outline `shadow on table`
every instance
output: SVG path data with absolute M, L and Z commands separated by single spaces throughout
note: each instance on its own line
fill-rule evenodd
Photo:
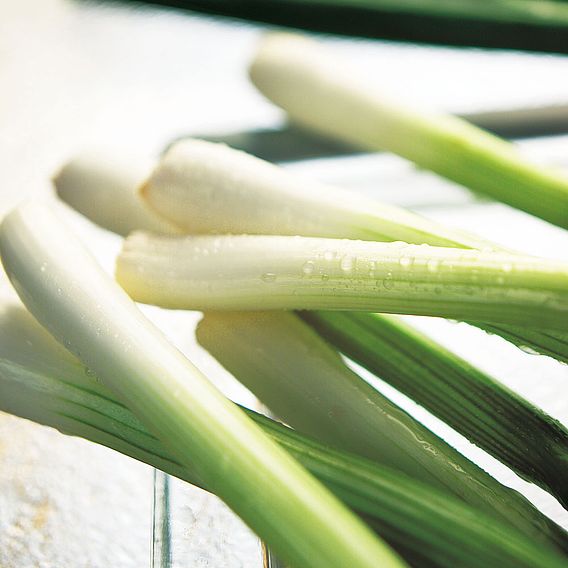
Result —
M 232 147 L 246 152 L 268 161 L 275 162 L 284 162 L 327 157 L 333 157 L 359 153 L 362 152 L 351 146 L 320 137 L 295 126 L 286 125 L 280 129 L 263 129 L 212 135 L 204 134 L 195 134 L 190 137 L 213 142 L 224 143 Z M 189 137 L 190 136 L 182 136 L 172 141 L 170 145 L 174 143 Z
M 348 144 L 339 142 L 314 134 L 294 125 L 287 124 L 278 129 L 263 129 L 217 134 L 213 135 L 196 133 L 193 137 L 212 142 L 223 143 L 271 162 L 285 162 L 321 158 L 330 158 L 364 153 L 365 151 Z M 568 132 L 568 106 L 561 108 L 548 108 L 501 112 L 497 111 L 479 114 L 466 117 L 469 121 L 502 137 L 510 139 L 549 136 Z M 191 136 L 185 135 L 172 141 L 170 145 Z

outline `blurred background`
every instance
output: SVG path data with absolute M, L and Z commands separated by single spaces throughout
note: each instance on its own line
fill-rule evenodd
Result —
M 186 136 L 198 136 L 230 143 L 318 179 L 362 191 L 526 251 L 568 259 L 565 234 L 560 230 L 504 205 L 488 202 L 431 174 L 419 172 L 403 160 L 389 155 L 366 155 L 312 138 L 287 125 L 283 113 L 263 98 L 247 80 L 247 67 L 266 25 L 139 5 L 58 0 L 0 1 L 0 215 L 25 197 L 52 192 L 50 179 L 65 161 L 82 150 L 93 148 L 157 156 L 172 140 Z M 159 476 L 155 484 L 153 470 L 108 450 L 0 413 L 0 568 L 87 568 L 151 566 L 154 547 L 153 568 L 170 566 L 239 568 L 262 566 L 260 544 L 254 536 L 212 496 Z M 514 139 L 530 158 L 568 168 L 568 56 L 466 48 L 435 47 L 391 41 L 340 38 L 320 35 L 387 92 L 420 105 L 463 115 L 475 122 Z M 568 402 L 557 394 L 564 392 L 568 369 L 546 358 L 526 355 L 502 340 L 461 324 L 415 318 L 419 326 L 563 421 L 568 421 Z M 232 381 L 225 371 L 194 343 L 193 328 L 200 315 L 147 309 L 148 313 L 191 359 L 237 401 L 254 404 L 252 397 Z M 520 490 L 567 528 L 568 517 L 550 497 L 524 482 L 410 402 L 400 398 L 401 404 L 502 481 Z M 100 260 L 110 269 L 119 243 L 115 237 L 67 212 Z M 0 294 L 11 294 L 5 277 L 0 274 Z M 396 398 L 384 384 L 380 390 Z

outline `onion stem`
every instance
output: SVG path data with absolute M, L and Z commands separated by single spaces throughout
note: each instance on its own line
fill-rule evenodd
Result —
M 201 221 L 198 232 L 219 233 L 223 227 L 234 233 L 257 233 L 260 229 L 268 234 L 295 234 L 368 240 L 403 241 L 411 243 L 508 252 L 500 246 L 475 236 L 431 222 L 402 209 L 303 179 L 271 164 L 218 144 L 192 140 L 187 140 L 173 145 L 164 156 L 142 187 L 142 194 L 149 207 L 182 230 L 196 231 L 198 227 L 194 221 L 202 210 L 207 212 L 207 221 Z M 568 363 L 568 334 L 553 330 L 543 331 L 504 324 L 489 324 L 476 321 L 471 323 L 497 334 L 517 345 Z M 245 212 L 239 209 L 241 200 L 247 201 L 248 208 Z M 315 202 L 309 197 L 313 191 L 318 198 Z
M 437 316 L 522 325 L 563 330 L 568 329 L 568 264 L 516 255 L 420 245 L 296 237 L 243 235 L 225 236 L 170 237 L 136 233 L 127 238 L 117 261 L 116 278 L 134 300 L 170 308 L 204 310 L 335 309 Z

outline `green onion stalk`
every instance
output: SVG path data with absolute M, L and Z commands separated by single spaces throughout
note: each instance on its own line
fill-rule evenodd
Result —
M 437 316 L 459 319 L 472 319 L 563 330 L 568 330 L 568 264 L 512 254 L 419 245 L 305 237 L 243 235 L 170 237 L 143 233 L 135 233 L 127 238 L 117 261 L 116 279 L 134 300 L 177 309 L 210 310 L 332 309 Z
M 502 0 L 486 2 L 475 0 L 248 0 L 244 2 L 229 0 L 143 0 L 146 4 L 170 7 L 218 15 L 318 32 L 402 41 L 431 43 L 445 45 L 469 46 L 566 53 L 568 49 L 566 38 L 568 23 L 568 10 L 561 0 Z M 122 3 L 133 3 L 132 0 L 121 0 Z

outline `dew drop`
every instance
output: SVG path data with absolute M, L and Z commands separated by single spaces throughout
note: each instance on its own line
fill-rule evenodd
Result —
M 311 275 L 314 271 L 314 262 L 309 260 L 305 262 L 302 268 L 304 275 Z
M 270 282 L 274 282 L 276 279 L 276 274 L 271 272 L 268 272 L 263 274 L 262 273 L 261 280 L 268 283 Z
M 329 279 L 329 275 L 325 273 L 322 273 L 321 275 L 321 279 L 324 281 L 328 281 Z
M 540 355 L 540 353 L 533 348 L 527 345 L 519 345 L 519 349 L 525 353 L 531 355 Z
M 512 271 L 513 269 L 513 265 L 510 263 L 504 263 L 502 266 L 502 270 L 507 273 Z
M 437 272 L 439 267 L 440 262 L 436 259 L 431 259 L 427 261 L 427 270 L 432 273 Z
M 332 261 L 335 257 L 335 253 L 332 251 L 328 251 L 330 250 L 326 251 L 325 251 L 323 256 L 325 261 Z
M 460 473 L 466 473 L 465 471 L 460 465 L 453 462 L 450 462 L 450 464 L 453 468 L 456 471 Z
M 345 272 L 351 272 L 353 268 L 354 262 L 353 258 L 349 256 L 346 256 L 341 259 L 340 265 L 341 269 Z
M 437 455 L 438 453 L 435 447 L 431 444 L 425 441 L 421 440 L 420 444 L 423 448 L 423 449 L 432 454 Z
M 414 260 L 412 257 L 406 256 L 404 256 L 400 258 L 399 262 L 401 267 L 405 269 L 408 269 L 413 264 Z
M 391 290 L 394 286 L 394 284 L 392 280 L 392 272 L 388 272 L 385 277 L 383 281 L 383 287 L 388 290 Z

